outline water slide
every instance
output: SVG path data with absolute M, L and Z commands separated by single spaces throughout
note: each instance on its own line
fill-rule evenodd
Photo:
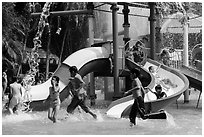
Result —
M 196 69 L 192 67 L 189 67 L 182 65 L 183 66 L 179 69 L 181 73 L 182 73 L 188 78 L 189 82 L 189 86 L 194 88 L 200 91 L 199 96 L 197 102 L 197 106 L 195 107 L 198 107 L 200 99 L 202 92 L 202 73 L 201 71 Z M 188 100 L 188 97 L 187 98 Z
M 88 47 L 90 48 L 85 48 L 78 51 L 72 54 L 64 60 L 59 68 L 55 71 L 54 75 L 59 77 L 60 79 L 59 86 L 60 84 L 60 98 L 62 102 L 69 94 L 67 91 L 70 76 L 69 67 L 72 66 L 76 66 L 78 69 L 82 77 L 91 72 L 96 72 L 105 73 L 109 71 L 111 67 L 110 66 L 110 62 L 108 58 L 109 56 L 109 51 L 104 47 Z M 44 83 L 39 85 L 32 86 L 30 92 L 32 96 L 31 108 L 34 110 L 39 110 L 39 108 L 42 108 L 48 105 L 46 103 L 42 103 L 49 95 L 49 88 L 51 85 L 51 78 Z
M 184 65 L 179 69 L 181 73 L 182 73 L 187 77 L 189 81 L 190 87 L 192 87 L 201 91 L 202 91 L 202 72 L 194 68 L 185 66 Z
M 69 80 L 70 75 L 69 68 L 71 66 L 75 66 L 79 69 L 79 73 L 83 76 L 82 77 L 91 72 L 98 72 L 104 75 L 110 73 L 110 69 L 109 52 L 106 47 L 89 47 L 91 48 L 86 48 L 78 51 L 69 56 L 61 65 L 55 72 L 54 75 L 60 77 L 60 98 L 62 102 L 69 94 L 67 91 Z M 149 92 L 147 97 L 145 99 L 145 105 L 147 112 L 155 112 L 165 107 L 174 101 L 187 89 L 188 85 L 188 81 L 185 76 L 184 76 L 175 70 L 173 70 L 165 66 L 161 66 L 159 73 L 164 74 L 168 78 L 179 84 L 176 89 L 169 91 L 167 98 L 163 99 L 156 100 L 156 98 Z M 48 97 L 49 93 L 49 88 L 51 85 L 50 79 L 44 83 L 39 85 L 32 86 L 30 91 L 32 98 L 31 109 L 36 110 L 43 109 L 43 106 L 47 106 L 47 104 L 42 102 Z M 108 109 L 107 114 L 116 117 L 124 117 L 128 115 L 130 107 L 133 102 L 132 98 L 133 97 L 129 96 L 115 101 L 110 105 Z M 126 62 L 128 68 L 130 69 L 134 67 L 140 68 L 143 76 L 142 80 L 143 86 L 147 86 L 152 89 L 154 88 L 154 77 L 148 72 L 146 68 L 151 65 L 158 66 L 158 63 L 151 60 L 148 60 L 144 68 L 142 68 L 130 60 L 127 59 Z
M 181 73 L 179 71 L 161 64 L 161 67 L 159 68 L 157 73 L 159 76 L 159 80 L 166 79 L 168 79 L 173 83 L 177 85 L 174 87 L 169 88 L 171 89 L 164 91 L 167 93 L 167 97 L 165 98 L 160 99 L 156 99 L 156 97 L 152 92 L 148 92 L 145 96 L 144 100 L 145 102 L 145 109 L 147 113 L 152 114 L 150 113 L 155 113 L 166 107 L 173 102 L 175 102 L 183 93 L 185 91 L 188 89 L 189 83 L 188 79 Z M 108 108 L 106 114 L 111 117 L 118 118 L 124 117 L 128 117 L 130 112 L 130 109 L 132 105 L 134 100 L 133 101 L 132 95 L 128 95 L 130 96 L 124 97 L 122 98 L 112 102 Z M 152 76 L 151 77 L 147 75 L 149 65 L 150 66 L 158 67 L 160 65 L 158 62 L 148 59 L 147 60 L 143 68 L 142 68 L 131 60 L 127 59 L 126 62 L 128 69 L 134 68 L 135 67 L 140 69 L 143 71 L 141 71 L 143 78 L 141 78 L 142 83 L 143 83 L 149 79 L 152 78 L 151 82 L 147 82 L 146 85 L 142 85 L 151 88 L 154 92 L 155 83 L 158 78 L 156 78 Z

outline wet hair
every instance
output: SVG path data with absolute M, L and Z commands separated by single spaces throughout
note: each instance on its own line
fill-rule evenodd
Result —
M 158 89 L 162 89 L 161 85 L 159 83 L 157 86 L 156 84 L 155 90 Z
M 78 70 L 76 66 L 71 66 L 69 69 L 69 70 L 72 74 L 72 72 L 78 73 Z
M 140 74 L 140 70 L 136 68 L 134 68 L 129 71 L 133 74 L 137 74 L 136 75 L 138 78 Z

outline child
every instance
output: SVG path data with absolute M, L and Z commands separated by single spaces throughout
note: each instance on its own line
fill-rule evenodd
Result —
M 67 110 L 68 113 L 73 113 L 73 112 L 77 106 L 79 106 L 87 113 L 91 114 L 93 117 L 93 118 L 97 119 L 97 115 L 90 111 L 90 109 L 86 106 L 85 102 L 86 96 L 86 92 L 83 87 L 84 83 L 83 79 L 82 78 L 78 73 L 78 68 L 77 70 L 76 66 L 73 66 L 69 68 L 71 75 L 70 82 L 72 83 L 68 85 L 70 85 L 72 95 L 73 95 L 71 103 L 68 105 Z
M 161 64 L 157 67 L 156 71 L 154 67 L 155 66 L 149 66 L 149 68 L 148 68 L 150 73 L 151 73 L 157 78 L 159 78 L 159 75 L 157 73 L 159 70 L 161 66 Z
M 7 77 L 6 71 L 8 70 L 5 70 L 5 72 L 2 72 L 2 91 L 3 89 L 2 94 L 2 100 L 6 99 L 4 98 L 5 90 L 6 92 L 8 82 Z
M 20 106 L 22 102 L 22 98 L 23 88 L 21 84 L 19 83 L 19 79 L 16 77 L 13 78 L 14 82 L 15 83 L 10 84 L 10 92 L 12 97 L 10 101 L 9 102 L 9 109 L 8 107 L 10 114 L 13 114 L 14 113 L 14 109 L 16 109 L 15 111 L 17 112 L 19 108 L 19 106 Z
M 156 95 L 157 99 L 160 99 L 164 97 L 167 97 L 167 94 L 164 92 L 162 92 L 162 88 L 160 84 L 159 84 L 155 86 L 155 91 L 157 92 L 153 92 L 150 88 L 150 91 Z
M 134 90 L 130 90 L 130 91 L 125 93 L 125 94 L 129 94 L 129 92 L 132 92 L 134 100 L 134 102 L 131 108 L 130 114 L 129 115 L 130 123 L 130 127 L 131 127 L 136 124 L 136 119 L 137 113 L 139 113 L 142 119 L 146 119 L 147 117 L 145 116 L 144 99 L 145 91 L 140 80 L 139 79 L 140 71 L 137 69 L 135 68 L 131 70 L 131 79 L 133 80 L 132 84 L 132 88 L 134 88 Z
M 161 64 L 157 67 L 156 71 L 154 67 L 155 66 L 149 66 L 148 70 L 149 68 L 149 72 L 153 74 L 154 77 L 155 75 L 155 82 L 156 84 L 160 84 L 167 90 L 171 89 L 170 88 L 170 87 L 166 85 L 163 81 L 164 80 L 161 80 L 160 76 L 157 74 L 161 66 Z
M 50 99 L 50 104 L 48 112 L 48 118 L 55 123 L 57 122 L 57 115 L 60 108 L 60 102 L 61 104 L 59 96 L 60 92 L 58 91 L 60 91 L 59 82 L 59 77 L 55 76 L 53 76 L 51 80 L 51 85 L 53 86 L 49 87 L 49 91 L 50 93 L 48 98 Z

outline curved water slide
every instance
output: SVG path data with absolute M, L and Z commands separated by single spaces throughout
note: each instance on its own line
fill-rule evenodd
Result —
M 177 85 L 177 86 L 166 91 L 168 97 L 160 99 L 156 99 L 156 97 L 152 92 L 148 92 L 145 96 L 144 100 L 145 102 L 145 109 L 147 113 L 152 114 L 150 113 L 155 113 L 166 107 L 173 102 L 175 102 L 183 93 L 185 91 L 188 89 L 189 83 L 188 79 L 181 73 L 178 71 L 172 68 L 170 68 L 164 65 L 161 65 L 160 68 L 157 73 L 160 77 L 160 79 L 168 79 Z M 128 95 L 130 96 L 124 97 L 122 98 L 112 102 L 108 108 L 106 114 L 111 117 L 119 118 L 124 117 L 128 117 L 130 112 L 130 110 L 134 100 L 133 101 L 132 95 Z M 148 67 L 151 66 L 158 67 L 160 64 L 158 62 L 148 59 L 147 60 L 142 69 L 139 65 L 128 59 L 126 59 L 126 64 L 128 68 L 129 69 L 134 68 L 138 68 L 142 70 L 141 73 L 143 77 L 141 79 L 142 83 L 146 82 L 147 81 L 151 78 L 152 78 L 151 82 L 147 82 L 146 85 L 142 85 L 151 88 L 154 92 L 155 82 L 156 78 L 151 75 L 151 77 L 147 75 L 148 71 Z
M 71 66 L 75 66 L 79 69 L 79 73 L 82 77 L 91 72 L 109 73 L 111 67 L 110 66 L 109 55 L 109 51 L 104 47 L 91 47 L 89 48 L 85 48 L 78 51 L 72 54 L 64 60 L 59 68 L 55 71 L 54 75 L 59 77 L 60 79 L 59 86 L 60 84 L 60 98 L 62 102 L 69 94 L 69 92 L 67 92 L 70 75 L 69 68 Z M 46 103 L 42 103 L 49 95 L 49 88 L 51 85 L 51 78 L 44 83 L 39 85 L 32 86 L 30 92 L 32 96 L 31 108 L 35 110 L 39 110 L 39 106 L 42 108 L 48 105 Z

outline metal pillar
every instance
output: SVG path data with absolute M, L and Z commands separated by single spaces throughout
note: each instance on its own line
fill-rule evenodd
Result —
M 150 14 L 149 18 L 150 24 L 150 48 L 151 46 L 150 51 L 150 58 L 154 60 L 155 58 L 155 20 L 156 22 L 155 13 L 155 2 L 149 2 L 148 5 L 149 3 L 150 10 Z
M 90 47 L 93 43 L 94 45 L 94 30 L 93 25 L 94 21 L 93 23 L 94 19 L 93 19 L 94 17 L 93 12 L 94 7 L 93 2 L 88 2 L 87 7 L 88 10 L 92 11 L 92 12 L 93 13 L 88 15 L 89 31 L 89 42 L 88 46 Z M 90 94 L 91 106 L 95 105 L 96 94 L 95 93 L 95 82 L 94 73 L 92 73 L 94 72 L 90 73 L 89 77 L 90 85 Z
M 51 25 L 46 26 L 48 27 L 48 41 L 47 45 L 46 58 L 46 81 L 48 79 L 49 75 L 49 69 L 50 55 L 50 50 L 51 36 Z M 51 24 L 52 22 L 52 18 L 50 22 Z
M 120 9 L 118 8 L 116 3 L 113 3 L 111 7 L 112 13 L 112 20 L 113 36 L 113 58 L 114 70 L 113 68 L 114 72 L 113 71 L 114 75 L 113 73 L 114 77 L 114 91 L 113 100 L 114 100 L 120 97 L 119 95 L 120 91 L 119 84 L 119 70 L 118 55 L 118 51 L 119 47 L 118 42 L 118 20 L 117 11 Z
M 129 29 L 130 25 L 128 15 L 130 11 L 128 7 L 128 4 L 124 4 L 124 9 L 122 11 L 124 15 L 124 21 L 123 25 L 124 29 L 124 36 L 123 40 L 125 45 L 127 45 L 123 48 L 125 48 L 125 50 L 129 48 L 129 43 L 126 43 L 130 40 L 129 33 Z M 126 77 L 125 80 L 125 91 L 127 91 L 131 89 L 131 82 L 129 77 Z M 123 57 L 125 60 L 124 56 L 123 54 Z M 125 61 L 124 59 L 124 63 L 125 65 Z
M 183 61 L 183 65 L 188 66 L 189 66 L 188 53 L 188 25 L 186 22 L 183 27 L 184 32 L 183 37 L 183 50 L 184 48 L 183 53 L 183 58 L 184 56 Z
M 186 13 L 184 13 L 184 17 L 183 28 L 184 33 L 183 31 L 183 65 L 188 67 L 189 66 L 188 53 L 188 19 Z M 188 90 L 187 89 L 184 93 L 184 103 L 188 103 L 189 101 L 189 97 L 190 91 Z
M 161 21 L 162 17 L 161 19 L 161 14 L 158 8 L 156 8 L 156 29 L 155 27 L 156 31 L 156 36 L 155 34 L 156 40 L 155 38 L 156 46 L 155 44 L 156 48 L 155 46 L 156 57 L 159 57 L 158 56 L 161 51 L 162 45 L 162 33 L 160 32 L 161 28 Z M 157 59 L 159 58 L 155 58 Z
M 130 11 L 127 4 L 124 4 L 124 9 L 122 11 L 124 15 L 124 21 L 123 25 L 124 31 L 124 38 L 123 39 L 125 45 L 130 39 L 129 36 L 129 31 L 130 23 L 129 25 L 128 15 Z M 129 46 L 129 44 L 127 44 L 125 48 L 125 51 Z
M 106 97 L 108 93 L 108 77 L 104 77 L 104 98 L 106 101 Z M 104 24 L 102 31 L 103 33 L 103 40 L 104 42 L 107 41 L 107 37 L 105 37 L 105 36 L 107 32 L 107 25 Z
M 50 16 L 53 16 L 51 17 L 56 16 L 61 16 L 74 15 L 89 14 L 91 14 L 92 11 L 90 10 L 71 10 L 69 11 L 54 11 L 50 12 Z M 31 13 L 31 17 L 40 17 L 41 13 L 42 12 L 38 13 Z

